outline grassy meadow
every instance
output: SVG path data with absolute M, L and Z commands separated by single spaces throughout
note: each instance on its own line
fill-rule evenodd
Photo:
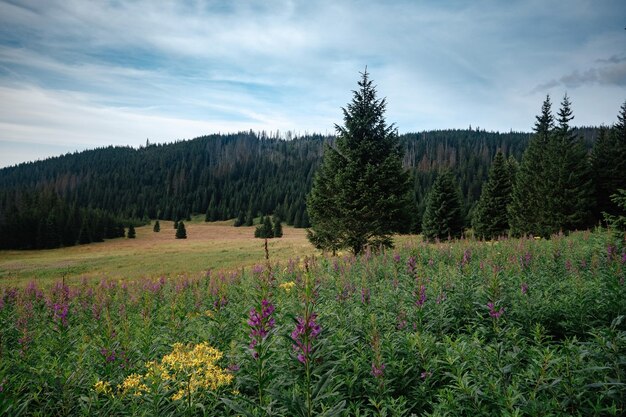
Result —
M 60 282 L 52 270 L 26 285 L 28 271 L 15 272 L 11 279 L 15 284 L 0 287 L 0 415 L 167 416 L 497 416 L 623 416 L 626 412 L 626 249 L 607 232 L 581 232 L 548 240 L 514 239 L 492 242 L 466 240 L 428 244 L 415 237 L 402 237 L 395 250 L 358 256 L 302 257 L 311 252 L 300 232 L 286 227 L 284 238 L 270 242 L 270 262 L 264 262 L 261 240 L 233 238 L 247 229 L 189 224 L 187 241 L 173 241 L 173 226 L 163 221 L 161 234 L 139 227 L 137 241 L 104 242 L 101 252 L 87 247 L 61 251 L 63 262 L 91 259 L 88 253 L 104 254 L 71 281 Z M 30 265 L 35 278 L 55 251 L 39 253 L 2 253 L 2 265 Z
M 254 227 L 233 227 L 231 221 L 208 223 L 196 219 L 186 224 L 188 239 L 176 240 L 172 221 L 160 221 L 161 231 L 154 233 L 151 225 L 136 228 L 136 239 L 114 239 L 103 242 L 57 249 L 32 251 L 0 251 L 0 285 L 20 285 L 35 279 L 40 286 L 65 277 L 67 282 L 78 282 L 84 279 L 126 279 L 130 278 L 170 276 L 185 274 L 197 274 L 209 270 L 229 270 L 245 267 L 249 267 L 264 257 L 263 241 L 254 237 Z M 283 238 L 269 240 L 269 248 L 276 260 L 293 258 L 312 254 L 314 250 L 306 238 L 305 229 L 296 229 L 285 226 Z

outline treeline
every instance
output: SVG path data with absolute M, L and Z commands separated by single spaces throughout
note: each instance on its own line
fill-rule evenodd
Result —
M 277 213 L 286 224 L 297 227 L 309 227 L 305 198 L 310 190 L 313 176 L 321 162 L 324 143 L 333 143 L 333 136 L 309 135 L 285 139 L 276 134 L 256 133 L 251 131 L 234 134 L 217 134 L 169 144 L 147 144 L 137 149 L 126 147 L 109 147 L 70 154 L 37 162 L 22 164 L 0 170 L 0 234 L 15 233 L 12 225 L 20 215 L 33 230 L 48 219 L 50 208 L 32 209 L 13 204 L 12 201 L 26 201 L 38 194 L 55 195 L 68 207 L 79 211 L 99 213 L 112 219 L 151 219 L 182 220 L 200 214 L 209 222 L 240 217 L 249 218 Z M 403 163 L 413 175 L 415 203 L 412 222 L 405 231 L 419 232 L 427 194 L 434 182 L 439 168 L 450 168 L 459 182 L 462 198 L 461 213 L 467 224 L 485 181 L 493 158 L 499 149 L 519 160 L 531 137 L 530 133 L 497 133 L 472 128 L 464 130 L 446 130 L 404 134 L 399 138 L 405 152 Z M 583 135 L 589 148 L 599 133 L 599 129 L 585 128 L 574 132 Z M 70 227 L 74 235 L 79 236 L 83 222 L 68 222 L 58 228 Z M 3 247 L 44 247 L 29 233 L 29 243 Z M 37 213 L 37 217 L 23 215 L 23 211 Z M 65 246 L 73 239 L 68 238 L 59 244 Z M 101 233 L 91 233 L 97 240 Z
M 3 208 L 3 220 L 0 224 L 0 249 L 47 249 L 101 241 L 125 236 L 124 222 L 114 216 L 100 209 L 80 208 L 75 204 L 70 205 L 53 193 L 49 192 L 21 192 L 17 193 L 4 193 L 0 204 Z
M 501 151 L 496 155 L 478 203 L 472 213 L 472 225 L 474 234 L 480 238 L 491 239 L 509 235 L 515 236 L 530 235 L 548 237 L 556 233 L 587 229 L 601 222 L 617 223 L 609 219 L 625 215 L 615 196 L 626 191 L 626 102 L 622 105 L 615 124 L 610 128 L 602 127 L 590 153 L 583 138 L 576 134 L 570 124 L 574 117 L 570 99 L 565 95 L 555 116 L 552 111 L 552 104 L 548 95 L 542 106 L 541 113 L 536 118 L 533 135 L 519 162 L 510 156 L 507 161 Z M 460 197 L 453 176 L 447 171 L 439 175 L 435 184 L 428 196 L 422 224 L 424 236 L 431 240 L 460 236 L 469 223 L 465 222 L 460 213 Z

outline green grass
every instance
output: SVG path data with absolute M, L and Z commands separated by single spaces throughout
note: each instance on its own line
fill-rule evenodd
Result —
M 59 249 L 32 251 L 0 251 L 0 285 L 19 285 L 34 280 L 42 285 L 62 278 L 69 282 L 86 279 L 123 279 L 144 277 L 171 276 L 181 274 L 195 274 L 209 270 L 230 270 L 248 267 L 264 259 L 263 240 L 254 238 L 254 227 L 232 228 L 232 222 L 205 223 L 197 217 L 186 225 L 188 240 L 175 240 L 173 222 L 161 221 L 161 232 L 153 233 L 152 225 L 137 227 L 137 239 L 112 239 L 104 242 Z M 285 227 L 283 238 L 269 240 L 269 249 L 273 260 L 284 260 L 313 254 L 316 250 L 307 242 L 304 230 Z

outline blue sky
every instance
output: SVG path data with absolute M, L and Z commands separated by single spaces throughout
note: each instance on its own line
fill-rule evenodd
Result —
M 0 167 L 74 151 L 110 145 L 137 146 L 146 142 L 168 142 L 212 133 L 256 130 L 333 133 L 335 123 L 342 123 L 341 107 L 349 102 L 360 73 L 367 66 L 381 96 L 388 98 L 387 121 L 396 123 L 400 133 L 433 129 L 478 127 L 496 131 L 529 131 L 547 93 L 556 107 L 566 92 L 572 99 L 576 125 L 614 124 L 620 106 L 626 99 L 626 1 L 545 1 L 367 1 L 363 0 L 277 1 L 28 0 L 0 0 Z

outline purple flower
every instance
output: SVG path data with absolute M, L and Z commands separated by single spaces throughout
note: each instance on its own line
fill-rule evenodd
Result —
M 371 374 L 376 378 L 381 378 L 384 374 L 385 365 L 384 364 L 380 364 L 378 365 L 374 362 L 372 362 L 371 369 L 372 367 Z
M 422 377 L 420 378 L 424 380 L 426 379 L 431 376 L 432 376 L 432 372 L 428 371 L 423 371 L 420 376 Z
M 412 275 L 415 274 L 417 265 L 417 261 L 415 257 L 413 256 L 411 256 L 407 261 L 407 272 Z
M 463 257 L 461 262 L 461 266 L 469 264 L 471 261 L 471 251 L 468 249 L 467 248 L 464 252 Z
M 487 307 L 488 307 L 490 311 L 489 310 L 490 317 L 498 319 L 498 318 L 502 316 L 504 312 L 504 308 L 499 308 L 501 309 L 496 310 L 495 305 L 493 302 L 489 302 L 488 304 L 487 302 Z
M 401 258 L 399 253 L 394 253 L 393 258 L 394 262 L 398 263 L 399 261 L 400 263 Z
M 254 308 L 250 310 L 247 323 L 250 327 L 250 331 L 249 336 L 251 340 L 249 347 L 252 351 L 251 353 L 254 358 L 258 360 L 258 352 L 256 349 L 257 345 L 261 343 L 268 335 L 270 331 L 275 325 L 275 319 L 271 316 L 275 310 L 275 306 L 266 299 L 262 299 L 260 311 Z
M 625 250 L 622 254 L 621 261 L 622 264 L 625 264 L 626 262 L 626 252 Z
M 370 289 L 368 288 L 362 288 L 361 293 L 361 302 L 364 304 L 369 304 L 370 298 Z
M 63 327 L 67 326 L 67 318 L 69 311 L 69 307 L 67 303 L 53 303 L 53 320 L 60 323 Z
M 532 261 L 532 255 L 530 252 L 526 252 L 524 256 L 520 258 L 520 263 L 522 267 L 522 269 L 526 269 L 531 266 L 530 265 Z
M 426 289 L 425 285 L 420 285 L 419 289 L 419 293 L 417 295 L 416 305 L 421 309 L 425 303 L 427 298 L 426 293 Z
M 522 283 L 521 286 L 521 291 L 522 295 L 526 295 L 528 291 L 528 285 L 526 283 Z
M 305 322 L 305 318 L 299 317 L 296 318 L 296 324 L 295 329 L 291 332 L 291 337 L 294 342 L 292 346 L 295 352 L 297 352 L 297 360 L 304 364 L 309 360 L 309 356 L 312 351 L 312 343 L 321 332 L 321 327 L 316 322 L 317 314 L 313 312 Z

